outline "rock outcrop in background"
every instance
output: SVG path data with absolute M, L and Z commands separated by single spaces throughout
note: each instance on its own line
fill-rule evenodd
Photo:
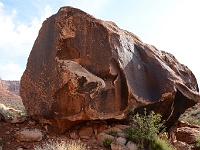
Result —
M 16 95 L 19 95 L 20 83 L 19 81 L 4 80 L 2 80 L 2 83 L 3 87 L 12 93 Z
M 26 69 L 21 79 L 20 95 L 22 99 L 28 114 L 34 118 L 39 120 L 41 124 L 46 125 L 49 132 L 52 133 L 62 134 L 72 126 L 87 120 L 110 119 L 116 119 L 118 120 L 125 119 L 130 112 L 130 108 L 134 108 L 138 112 L 142 112 L 144 107 L 161 114 L 166 121 L 167 127 L 171 127 L 173 124 L 185 110 L 200 101 L 200 97 L 198 91 L 198 86 L 194 75 L 187 67 L 179 63 L 174 56 L 166 52 L 158 50 L 156 47 L 144 43 L 135 35 L 125 30 L 120 29 L 115 23 L 97 19 L 81 10 L 70 7 L 63 7 L 57 13 L 46 20 L 43 24 L 40 30 L 29 57 Z
M 21 100 L 20 96 L 19 95 L 19 89 L 20 85 L 19 81 L 18 81 L 2 80 L 0 77 L 0 104 L 2 101 L 11 100 Z

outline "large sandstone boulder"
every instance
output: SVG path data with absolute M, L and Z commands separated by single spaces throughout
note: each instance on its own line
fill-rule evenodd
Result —
M 197 103 L 200 99 L 197 82 L 193 74 L 188 68 L 177 61 L 174 56 L 166 52 L 159 50 L 153 46 L 144 43 L 135 35 L 125 30 L 120 29 L 117 25 L 112 22 L 104 21 L 97 19 L 81 10 L 70 7 L 63 7 L 54 15 L 44 21 L 29 57 L 26 69 L 21 79 L 21 87 L 20 94 L 22 98 L 28 114 L 41 122 L 50 132 L 59 134 L 63 133 L 72 126 L 86 120 L 107 119 L 124 119 L 129 112 L 131 108 L 137 108 L 134 110 L 141 111 L 145 107 L 158 113 L 160 113 L 167 122 L 167 126 L 170 127 L 186 109 Z

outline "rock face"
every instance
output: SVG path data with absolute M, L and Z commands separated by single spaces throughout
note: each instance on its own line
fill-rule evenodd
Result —
M 194 125 L 195 124 L 190 124 L 187 122 L 181 121 L 177 121 L 170 129 L 168 133 L 169 133 L 170 141 L 171 144 L 175 146 L 177 150 L 195 150 L 200 148 L 194 148 L 196 144 L 196 139 L 200 137 L 200 126 Z
M 185 110 L 200 101 L 200 97 L 198 93 L 198 86 L 195 78 L 193 74 L 188 68 L 177 61 L 174 56 L 166 52 L 158 50 L 153 46 L 144 43 L 135 35 L 125 30 L 120 29 L 112 22 L 104 21 L 97 19 L 81 10 L 70 7 L 63 7 L 57 13 L 46 20 L 42 26 L 29 57 L 26 69 L 21 79 L 21 85 L 20 94 L 27 110 L 28 114 L 39 120 L 43 125 L 47 125 L 49 132 L 60 134 L 63 133 L 72 126 L 86 120 L 107 119 L 125 119 L 131 108 L 136 108 L 135 110 L 139 112 L 145 107 L 150 110 L 154 110 L 156 113 L 160 113 L 167 122 L 166 124 L 169 128 L 174 123 Z

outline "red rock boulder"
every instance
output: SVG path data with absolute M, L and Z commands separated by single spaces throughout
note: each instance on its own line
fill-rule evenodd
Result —
M 20 94 L 28 114 L 38 120 L 48 128 L 49 132 L 60 134 L 68 130 L 71 126 L 87 120 L 108 119 L 124 119 L 133 106 L 138 112 L 145 107 L 158 113 L 160 113 L 167 122 L 167 126 L 171 126 L 186 109 L 197 103 L 200 99 L 197 83 L 193 74 L 188 68 L 177 61 L 174 56 L 166 52 L 159 50 L 153 46 L 144 43 L 135 35 L 125 30 L 120 29 L 117 25 L 112 22 L 104 21 L 97 19 L 81 10 L 70 7 L 62 7 L 58 13 L 45 20 L 40 30 L 29 57 L 26 69 L 21 79 Z

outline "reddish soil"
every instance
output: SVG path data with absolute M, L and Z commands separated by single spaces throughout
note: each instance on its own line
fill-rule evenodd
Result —
M 43 130 L 39 124 L 33 125 L 31 125 L 32 120 L 31 119 L 27 119 L 24 123 L 18 124 L 14 124 L 7 122 L 9 123 L 0 122 L 0 138 L 2 142 L 1 142 L 3 145 L 3 150 L 16 150 L 19 148 L 27 149 L 29 150 L 33 150 L 35 145 L 40 145 L 45 142 L 51 139 L 61 139 L 65 140 L 69 139 L 68 133 L 64 134 L 66 135 L 56 136 L 51 136 L 46 133 L 44 129 Z M 43 140 L 39 142 L 21 142 L 16 140 L 14 136 L 16 132 L 24 128 L 33 129 L 37 128 L 38 129 L 42 130 L 43 135 Z M 84 140 L 80 141 L 87 145 L 88 148 L 86 149 L 93 150 L 108 150 L 102 146 L 98 141 L 91 139 L 88 140 Z

